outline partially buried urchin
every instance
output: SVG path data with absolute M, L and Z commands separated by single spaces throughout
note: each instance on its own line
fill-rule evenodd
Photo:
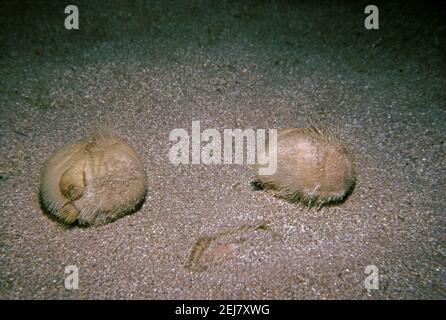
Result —
M 47 160 L 41 170 L 40 193 L 40 199 L 44 209 L 58 220 L 67 224 L 94 225 L 101 225 L 114 220 L 136 210 L 143 202 L 146 190 L 146 179 L 144 167 L 140 158 L 133 148 L 118 138 L 111 129 L 103 128 L 90 137 L 78 141 L 61 148 Z
M 295 128 L 279 129 L 277 136 L 277 148 L 270 147 L 269 153 L 277 151 L 277 171 L 271 175 L 257 175 L 256 184 L 268 190 L 272 191 L 274 195 L 292 202 L 299 201 L 310 207 L 313 206 L 320 207 L 341 202 L 352 192 L 356 182 L 354 160 L 353 156 L 341 142 L 331 133 L 313 127 L 309 128 Z

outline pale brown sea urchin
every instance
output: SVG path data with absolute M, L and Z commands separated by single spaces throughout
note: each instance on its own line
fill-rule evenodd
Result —
M 309 128 L 295 128 L 279 129 L 277 136 L 277 149 L 272 147 L 269 152 L 277 151 L 277 171 L 271 175 L 257 175 L 257 184 L 266 189 L 272 191 L 274 195 L 292 202 L 299 201 L 310 207 L 314 206 L 319 207 L 326 205 L 338 203 L 345 199 L 354 188 L 356 181 L 354 161 L 353 156 L 341 142 L 331 133 L 323 131 L 314 127 Z
M 96 134 L 68 145 L 60 149 L 47 160 L 41 170 L 40 191 L 40 199 L 44 209 L 58 220 L 67 224 L 94 225 L 101 225 L 114 220 L 136 210 L 144 200 L 146 188 L 146 178 L 143 163 L 133 148 L 118 138 L 111 129 L 102 128 Z

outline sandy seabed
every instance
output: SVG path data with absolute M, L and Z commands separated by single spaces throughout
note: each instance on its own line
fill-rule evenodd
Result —
M 347 4 L 342 1 L 322 4 L 315 1 L 286 2 L 220 2 L 212 5 L 196 1 L 188 4 L 178 1 L 134 1 L 123 6 L 119 1 L 108 1 L 106 7 L 79 0 L 80 31 L 63 29 L 64 5 L 51 1 L 39 3 L 6 1 L 1 3 L 0 43 L 0 297 L 6 299 L 41 298 L 246 299 L 446 298 L 445 227 L 446 38 L 444 9 L 424 3 L 422 9 L 414 5 L 380 5 L 380 30 L 366 30 L 363 24 L 365 3 Z M 170 131 L 176 128 L 190 129 L 193 120 L 200 121 L 202 128 L 273 128 L 315 125 L 334 129 L 356 154 L 358 181 L 354 191 L 344 204 L 317 210 L 285 202 L 250 186 L 255 174 L 245 165 L 172 165 L 168 159 Z M 39 171 L 45 160 L 57 149 L 88 134 L 100 124 L 108 122 L 141 156 L 147 171 L 148 195 L 140 211 L 98 228 L 67 228 L 43 214 L 38 201 Z M 70 264 L 79 268 L 79 290 L 68 290 L 64 287 L 65 269 Z M 365 268 L 374 264 L 379 270 L 379 290 L 365 290 Z M 191 256 L 191 249 L 203 251 Z

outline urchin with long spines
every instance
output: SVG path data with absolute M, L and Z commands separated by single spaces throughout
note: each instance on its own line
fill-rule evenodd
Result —
M 101 225 L 114 220 L 135 210 L 142 202 L 145 196 L 146 188 L 146 178 L 143 163 L 134 149 L 117 137 L 111 129 L 103 128 L 90 137 L 65 146 L 50 157 L 45 163 L 41 171 L 40 198 L 44 207 L 49 213 L 62 222 L 69 224 L 78 223 L 82 225 Z
M 257 184 L 268 190 L 272 191 L 274 195 L 292 202 L 299 201 L 310 207 L 314 206 L 318 207 L 339 202 L 345 199 L 355 186 L 356 180 L 354 158 L 351 152 L 332 133 L 313 127 L 309 128 L 296 128 L 278 129 L 277 146 L 270 146 L 269 152 L 277 152 L 277 169 L 275 173 L 270 175 L 257 175 Z

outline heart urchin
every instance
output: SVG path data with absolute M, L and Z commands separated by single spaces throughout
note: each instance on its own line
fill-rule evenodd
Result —
M 102 129 L 89 138 L 83 139 L 68 145 L 59 150 L 48 159 L 41 170 L 40 193 L 40 199 L 46 211 L 60 221 L 69 224 L 78 223 L 82 225 L 101 225 L 135 211 L 144 200 L 146 187 L 144 166 L 140 158 L 132 147 L 122 141 L 109 129 Z
M 278 130 L 276 148 L 270 147 L 269 153 L 277 151 L 277 171 L 271 175 L 257 175 L 257 184 L 266 189 L 272 191 L 274 195 L 292 202 L 299 201 L 310 207 L 314 206 L 318 207 L 343 201 L 353 189 L 356 181 L 353 155 L 347 149 L 333 134 L 314 128 L 291 128 Z

